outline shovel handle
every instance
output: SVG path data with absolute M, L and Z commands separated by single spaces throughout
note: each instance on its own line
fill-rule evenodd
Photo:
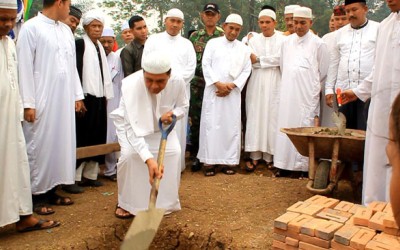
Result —
M 163 128 L 163 124 L 160 117 L 159 122 L 159 128 L 161 132 L 161 138 L 158 155 L 157 160 L 158 170 L 160 170 L 164 160 L 165 151 L 167 142 L 167 138 L 170 133 L 173 129 L 175 125 L 177 120 L 175 115 L 172 115 L 172 123 L 165 129 Z M 157 199 L 158 191 L 160 183 L 160 179 L 159 178 L 155 178 L 153 182 L 150 195 L 149 208 L 150 209 L 155 208 L 156 201 Z

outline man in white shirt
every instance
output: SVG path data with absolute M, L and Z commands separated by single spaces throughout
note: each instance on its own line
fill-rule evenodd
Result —
M 139 211 L 148 209 L 151 185 L 154 179 L 163 177 L 160 183 L 159 193 L 157 198 L 156 207 L 165 208 L 167 214 L 181 209 L 178 192 L 180 181 L 180 170 L 181 148 L 175 129 L 169 134 L 165 154 L 163 171 L 158 171 L 156 162 L 161 135 L 158 126 L 159 118 L 166 125 L 171 124 L 173 114 L 179 119 L 183 118 L 189 106 L 185 91 L 186 85 L 182 77 L 170 69 L 172 65 L 168 52 L 157 50 L 147 54 L 142 61 L 142 69 L 130 75 L 123 80 L 120 107 L 111 113 L 111 117 L 114 121 L 117 131 L 118 139 L 121 146 L 121 155 L 118 162 L 118 205 L 115 211 L 115 216 L 122 219 L 130 218 Z
M 184 22 L 184 15 L 181 10 L 174 8 L 168 11 L 165 17 L 164 22 L 166 31 L 152 35 L 148 38 L 142 56 L 143 58 L 152 51 L 157 50 L 163 50 L 170 55 L 172 65 L 171 67 L 174 74 L 180 74 L 186 82 L 186 91 L 187 99 L 190 100 L 190 83 L 195 74 L 196 62 L 196 56 L 194 48 L 191 42 L 187 39 L 181 36 L 181 32 Z M 185 156 L 186 140 L 188 121 L 188 113 L 186 113 L 184 118 L 177 123 L 176 128 L 181 145 L 182 152 L 181 159 L 181 166 L 182 172 L 185 168 Z
M 0 227 L 15 223 L 18 232 L 23 232 L 46 229 L 59 226 L 60 222 L 38 219 L 32 215 L 32 200 L 30 182 L 30 172 L 24 137 L 21 124 L 23 109 L 20 96 L 18 84 L 17 59 L 14 42 L 7 35 L 14 26 L 17 16 L 17 2 L 14 0 L 0 0 L 0 80 L 0 91 L 1 95 L 0 102 L 0 115 L 5 119 L 0 125 Z
M 251 160 L 246 162 L 246 171 L 254 171 L 259 159 L 265 160 L 268 165 L 272 163 L 273 159 L 276 134 L 279 103 L 279 95 L 281 79 L 280 62 L 280 57 L 281 45 L 286 37 L 279 32 L 275 32 L 276 18 L 276 13 L 270 9 L 264 9 L 259 14 L 258 23 L 262 33 L 256 36 L 249 42 L 249 46 L 252 52 L 251 57 L 253 69 L 252 73 L 247 85 L 246 98 L 246 111 L 247 121 L 245 137 L 245 151 L 250 153 Z
M 339 87 L 342 91 L 354 88 L 359 84 L 371 73 L 375 55 L 375 48 L 379 24 L 366 18 L 368 10 L 365 0 L 345 0 L 345 8 L 348 16 L 349 24 L 338 30 L 335 34 L 335 40 L 331 55 L 332 55 L 325 88 L 326 103 L 332 107 L 333 92 Z M 364 103 L 358 99 L 357 101 L 342 106 L 338 109 L 346 116 L 347 123 L 345 127 L 349 128 L 366 130 L 366 118 L 364 115 Z
M 363 191 L 362 202 L 367 205 L 373 201 L 389 201 L 389 185 L 392 171 L 388 164 L 388 160 L 385 153 L 385 147 L 388 143 L 389 114 L 393 101 L 400 91 L 400 17 L 399 13 L 400 9 L 400 0 L 387 1 L 388 6 L 392 12 L 388 17 L 381 22 L 379 29 L 379 34 L 376 41 L 376 52 L 373 71 L 363 82 L 352 89 L 344 92 L 342 97 L 344 103 L 350 102 L 358 99 L 365 101 L 371 97 L 371 103 L 369 108 L 366 141 L 364 158 L 363 183 Z
M 237 40 L 237 38 L 242 28 L 243 22 L 242 18 L 237 14 L 231 14 L 227 17 L 223 26 L 224 32 L 224 36 L 210 40 L 207 44 L 204 52 L 202 64 L 204 78 L 206 83 L 203 100 L 200 127 L 199 150 L 197 157 L 204 165 L 206 177 L 215 175 L 215 165 L 222 165 L 222 171 L 226 174 L 231 175 L 236 173 L 233 167 L 239 164 L 241 140 L 241 92 L 251 72 L 250 50 L 247 46 Z
M 285 133 L 279 132 L 279 128 L 309 127 L 314 125 L 314 117 L 319 115 L 320 109 L 319 103 L 320 101 L 321 83 L 325 80 L 329 64 L 329 53 L 326 45 L 322 40 L 312 33 L 310 29 L 312 25 L 312 10 L 303 6 L 294 10 L 294 22 L 296 33 L 288 37 L 282 46 L 281 55 L 281 64 L 282 78 L 279 105 L 278 130 L 275 147 L 274 164 L 277 168 L 286 170 L 308 172 L 308 158 L 300 155 Z
M 287 36 L 288 36 L 294 33 L 295 32 L 295 28 L 293 24 L 293 13 L 296 8 L 301 7 L 298 5 L 287 5 L 289 6 L 285 6 L 284 13 L 284 19 L 286 27 L 286 31 L 283 34 Z
M 68 17 L 70 0 L 43 0 L 43 11 L 25 23 L 20 31 L 17 46 L 19 81 L 24 109 L 24 120 L 23 125 L 31 171 L 31 183 L 35 213 L 48 214 L 54 212 L 48 205 L 69 205 L 73 203 L 71 199 L 56 194 L 56 187 L 61 184 L 73 184 L 75 177 L 76 147 L 75 112 L 81 111 L 83 106 L 82 100 L 84 97 L 76 66 L 75 44 L 71 29 L 61 21 Z
M 107 132 L 106 143 L 113 143 L 118 141 L 116 133 L 116 129 L 112 120 L 109 116 L 112 111 L 118 108 L 121 96 L 121 90 L 122 80 L 124 77 L 120 57 L 114 52 L 112 50 L 116 41 L 114 31 L 108 27 L 104 27 L 102 35 L 99 40 L 103 47 L 106 55 L 112 81 L 113 91 L 114 96 L 107 101 Z M 116 175 L 117 153 L 111 153 L 105 156 L 105 163 L 106 167 L 104 173 L 105 177 L 112 181 L 116 181 L 117 179 Z

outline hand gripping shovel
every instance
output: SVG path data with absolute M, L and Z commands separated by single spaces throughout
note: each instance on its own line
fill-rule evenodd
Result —
M 149 207 L 148 211 L 140 211 L 135 217 L 129 229 L 121 246 L 121 250 L 143 250 L 148 249 L 155 236 L 157 231 L 165 212 L 165 209 L 159 209 L 155 208 L 156 201 L 159 187 L 160 183 L 160 179 L 155 178 L 151 188 Z M 158 156 L 157 161 L 159 171 L 163 163 L 166 145 L 167 141 L 167 137 L 174 127 L 176 122 L 176 117 L 174 114 L 173 117 L 172 122 L 168 128 L 164 130 L 162 123 L 160 118 L 159 123 L 159 127 L 162 135 L 160 143 Z

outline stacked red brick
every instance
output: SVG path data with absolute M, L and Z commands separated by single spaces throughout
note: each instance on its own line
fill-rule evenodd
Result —
M 382 202 L 373 202 L 367 207 L 352 203 L 322 196 L 316 195 L 305 201 L 300 201 L 288 208 L 286 213 L 274 220 L 274 232 L 273 249 L 283 249 L 288 250 L 295 249 L 314 250 L 325 249 L 352 250 L 356 249 L 379 250 L 385 250 L 400 249 L 400 231 L 394 220 L 393 214 L 390 205 Z

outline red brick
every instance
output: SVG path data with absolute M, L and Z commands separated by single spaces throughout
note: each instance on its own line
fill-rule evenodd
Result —
M 307 222 L 313 219 L 313 217 L 305 214 L 303 214 L 295 218 L 288 223 L 288 230 L 290 230 L 299 233 L 300 231 L 301 226 Z
M 389 214 L 386 214 L 385 218 L 383 219 L 383 223 L 385 227 L 392 228 L 394 228 L 399 229 L 399 228 L 394 218 L 395 217 Z
M 299 235 L 298 232 L 296 232 L 289 230 L 283 230 L 278 228 L 274 228 L 274 233 L 287 236 L 287 237 L 296 238 L 294 239 L 299 239 Z
M 385 207 L 383 211 L 385 213 L 387 213 L 393 215 L 393 213 L 391 203 L 388 203 Z
M 279 241 L 280 241 L 285 243 L 286 235 L 278 234 L 279 233 L 274 233 L 273 235 L 273 239 Z
M 380 211 L 378 211 L 373 215 L 369 221 L 368 226 L 369 228 L 380 231 L 383 231 L 385 227 L 383 224 L 383 220 L 384 220 L 386 214 Z
M 315 235 L 319 238 L 326 240 L 330 240 L 333 238 L 334 234 L 337 230 L 343 226 L 343 224 L 337 222 L 331 221 L 328 222 L 328 223 L 322 226 L 318 226 L 315 230 Z
M 398 248 L 396 249 L 400 249 L 400 242 L 398 237 L 396 236 L 391 235 L 384 233 L 379 233 L 381 234 L 377 234 L 373 239 L 375 241 L 389 245 Z
M 278 249 L 286 250 L 285 249 L 286 244 L 280 241 L 274 240 L 273 241 L 272 246 Z
M 391 228 L 385 227 L 383 232 L 390 235 L 395 236 L 400 236 L 400 230 L 395 228 Z
M 343 245 L 349 246 L 350 245 L 350 241 L 351 239 L 360 229 L 359 227 L 351 225 L 345 225 L 337 231 L 335 232 L 334 236 L 334 240 L 339 243 Z
M 344 223 L 353 215 L 350 213 L 332 209 L 330 208 L 326 208 L 316 215 L 318 216 L 316 217 L 326 219 L 342 223 Z
M 368 242 L 365 248 L 367 250 L 397 250 L 400 248 L 392 246 L 379 242 L 373 240 L 369 242 Z
M 301 241 L 312 244 L 313 245 L 325 248 L 329 248 L 330 246 L 330 241 L 321 239 L 320 238 L 308 236 L 309 235 L 300 234 L 300 241 Z
M 285 246 L 285 250 L 297 250 L 300 248 L 296 247 L 286 244 Z
M 347 212 L 354 214 L 358 211 L 357 210 L 361 208 L 362 209 L 366 208 L 366 207 L 359 204 L 354 204 L 354 206 Z
M 295 246 L 293 247 L 298 247 L 299 245 L 299 241 L 300 240 L 296 239 L 290 237 L 286 237 L 285 241 L 286 245 Z
M 299 213 L 287 212 L 286 213 L 280 216 L 274 220 L 274 227 L 277 228 L 281 229 L 286 230 L 288 229 L 288 225 L 289 221 L 290 221 L 295 218 L 301 215 Z
M 348 212 L 354 205 L 354 203 L 349 202 L 345 201 L 341 201 L 338 205 L 336 205 L 334 209 L 337 210 L 345 212 Z
M 375 236 L 375 232 L 374 232 L 371 230 L 364 229 L 360 229 L 351 239 L 350 242 L 350 246 L 357 249 L 365 249 L 365 247 L 370 240 Z
M 315 230 L 318 226 L 322 226 L 328 223 L 328 221 L 321 219 L 315 218 L 310 221 L 307 222 L 301 226 L 300 232 L 303 234 L 311 236 L 315 236 Z
M 328 199 L 327 197 L 319 195 L 315 195 L 311 197 L 305 201 L 303 202 L 315 204 L 319 204 L 325 200 Z
M 374 201 L 369 204 L 368 204 L 367 208 L 368 208 L 374 211 L 375 212 L 382 212 L 386 206 L 387 204 L 387 203 L 379 201 Z
M 325 208 L 321 205 L 315 204 L 309 204 L 309 206 L 305 207 L 302 211 L 303 214 L 308 214 L 306 215 L 314 216 L 324 209 Z
M 332 239 L 331 244 L 332 249 L 339 250 L 355 250 L 355 248 L 349 246 L 343 245 L 333 240 Z
M 288 209 L 287 207 L 287 212 L 303 213 L 302 212 L 302 210 L 306 207 L 310 205 L 309 203 L 306 203 L 302 201 L 299 201 L 289 207 Z
M 373 211 L 369 209 L 365 208 L 359 208 L 355 214 L 354 213 L 353 221 L 355 225 L 358 225 L 368 227 L 368 224 L 371 217 L 372 217 Z
M 300 241 L 299 245 L 299 249 L 306 250 L 324 250 L 327 248 L 322 248 L 308 243 Z

